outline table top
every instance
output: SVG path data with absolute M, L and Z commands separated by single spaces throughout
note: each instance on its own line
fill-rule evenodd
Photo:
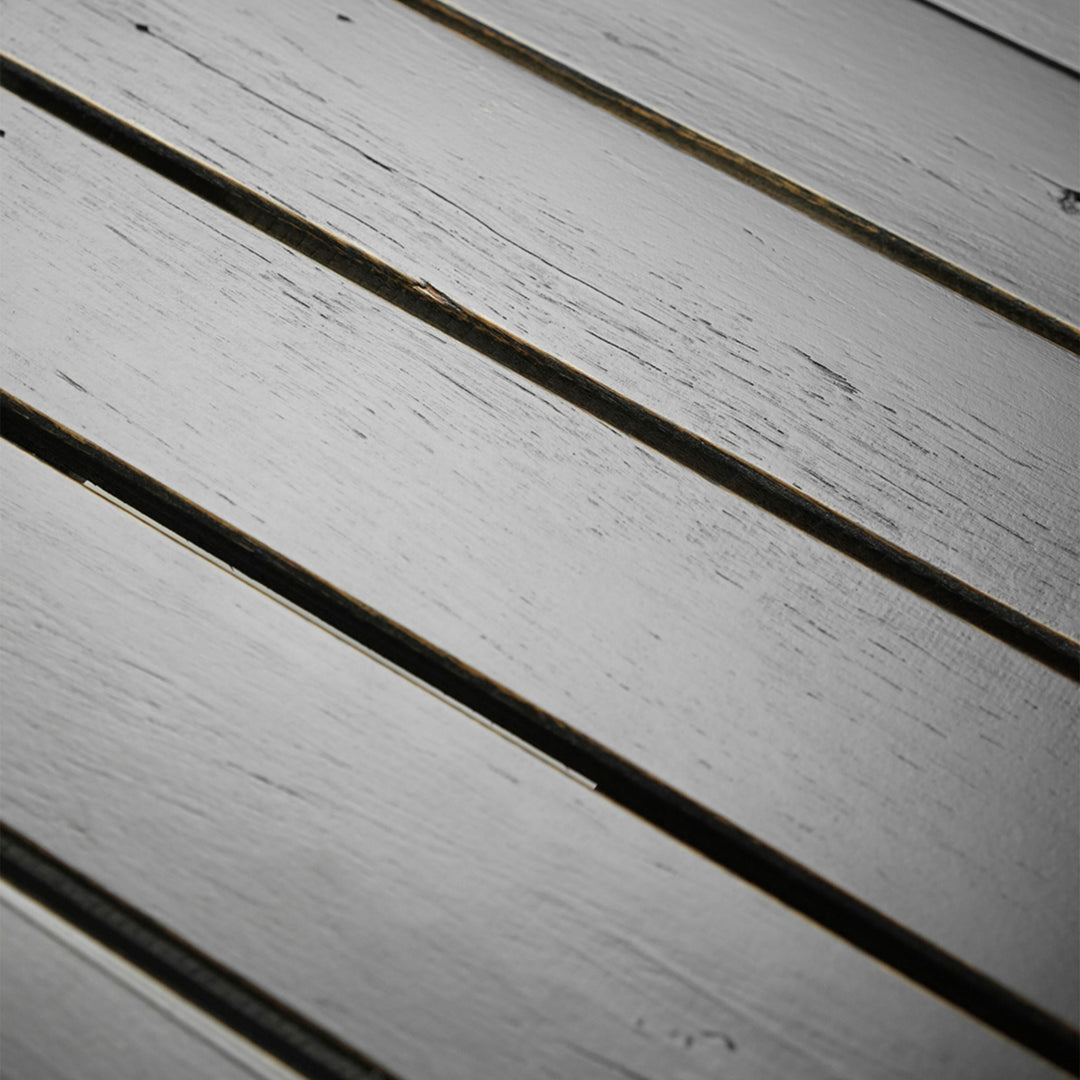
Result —
M 3 52 L 3 588 L 4 1072 L 16 1076 L 197 1075 L 463 1077 L 1041 1077 L 1076 1071 L 1080 979 L 1077 682 L 1080 407 L 1078 12 L 1067 3 L 733 0 L 529 5 L 517 0 L 338 0 L 333 4 L 6 1 Z

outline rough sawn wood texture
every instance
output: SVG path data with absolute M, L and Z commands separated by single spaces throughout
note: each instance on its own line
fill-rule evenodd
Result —
M 1075 956 L 1060 944 L 1076 934 L 1075 687 L 1068 681 L 487 362 L 34 110 L 19 105 L 9 119 L 10 183 L 21 195 L 6 213 L 6 243 L 25 269 L 4 281 L 4 304 L 13 311 L 3 362 L 4 384 L 14 393 L 499 681 L 1060 1015 L 1071 1015 L 1077 999 Z M 88 198 L 106 184 L 119 199 Z
M 3 654 L 10 715 L 3 761 L 4 817 L 104 884 L 411 1080 L 641 1076 L 767 1078 L 1049 1077 L 1053 1070 L 515 748 L 448 705 L 21 452 L 4 446 L 4 547 L 7 557 Z
M 4 92 L 0 385 L 712 808 L 1070 1024 L 1078 1012 L 1077 686 L 504 370 Z M 1048 1077 L 1049 1066 L 588 790 L 475 719 L 7 444 L 2 450 L 4 730 L 1 816 L 14 827 L 409 1080 L 464 1078 Z M 288 3 L 0 0 L 4 49 L 641 402 L 1036 619 L 1077 634 L 1078 360 L 388 0 Z M 911 0 L 778 2 L 712 8 L 689 1 L 531 10 L 513 0 L 467 4 L 543 46 L 715 135 L 717 114 L 771 163 L 1056 311 L 1077 311 L 1067 280 L 1079 218 L 1059 199 L 1075 161 L 1075 79 Z M 70 1071 L 80 1023 L 99 1029 L 103 1077 L 125 1036 L 164 1063 L 183 1056 L 176 1022 L 215 1060 L 182 1008 L 148 1017 L 141 979 L 101 981 L 92 946 L 58 955 L 16 930 L 8 995 L 28 1070 Z
M 22 59 L 336 231 L 643 404 L 751 461 L 910 551 L 1064 633 L 1077 634 L 1076 444 L 1078 372 L 1076 358 L 585 104 L 389 0 L 378 0 L 339 23 L 334 6 L 273 4 L 254 13 L 238 4 L 52 5 L 9 3 L 8 46 Z
M 463 10 L 735 149 L 1074 324 L 1080 323 L 1080 218 L 1067 213 L 1060 199 L 1066 190 L 1080 186 L 1080 129 L 1076 123 L 1079 84 L 1070 76 L 921 4 L 903 0 L 693 0 L 530 4 L 522 0 L 464 0 Z M 1073 1 L 1074 24 L 1058 37 L 1064 52 L 1080 38 L 1080 15 Z

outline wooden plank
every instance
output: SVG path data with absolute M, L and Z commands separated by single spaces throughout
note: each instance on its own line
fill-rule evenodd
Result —
M 18 197 L 6 206 L 5 248 L 24 270 L 3 282 L 10 319 L 3 370 L 4 387 L 582 730 L 1051 1010 L 1072 1017 L 1078 997 L 1075 959 L 1060 943 L 1076 939 L 1076 690 L 1067 681 L 570 408 L 105 150 L 27 109 L 12 111 L 5 146 L 18 148 Z
M 3 976 L 0 980 L 3 1026 L 3 1070 L 5 1077 L 45 1080 L 84 1080 L 88 1077 L 108 1077 L 112 1080 L 144 1080 L 148 1077 L 189 1077 L 193 1080 L 295 1080 L 297 1074 L 267 1056 L 89 938 L 4 883 L 0 885 L 0 921 L 3 945 Z
M 1049 1076 L 1051 1070 L 492 734 L 452 708 L 43 466 L 5 446 L 5 678 L 9 717 L 3 764 L 5 819 L 193 941 L 413 1080 L 429 1077 L 676 1075 L 753 1077 L 985 1075 L 1006 1066 L 1012 1076 Z
M 1080 67 L 1080 7 L 1075 0 L 934 0 L 938 5 L 1023 46 L 1045 56 L 1075 71 Z
M 1077 248 L 1080 226 L 1062 213 L 1061 195 L 1074 186 L 1080 146 L 1076 119 L 1077 80 L 922 4 L 892 0 L 730 1 L 677 0 L 660 8 L 647 2 L 531 5 L 520 0 L 464 0 L 466 12 L 703 133 L 1074 324 L 1080 321 Z
M 1077 634 L 1075 514 L 1077 367 L 1074 358 L 833 234 L 393 5 L 376 2 L 341 24 L 330 7 L 300 14 L 288 5 L 270 5 L 251 24 L 239 8 L 140 8 L 16 6 L 8 20 L 11 47 L 102 101 L 277 196 L 691 430 L 718 442 L 933 563 L 1066 633 Z M 151 34 L 134 30 L 133 16 L 152 20 Z

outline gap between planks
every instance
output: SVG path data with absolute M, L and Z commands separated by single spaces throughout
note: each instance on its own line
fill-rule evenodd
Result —
M 980 589 L 1076 639 L 1073 444 L 1080 367 L 1062 350 L 697 161 L 390 0 L 351 9 L 353 27 L 339 32 L 332 0 L 301 17 L 294 5 L 271 2 L 259 18 L 239 0 L 172 7 L 161 0 L 140 0 L 137 13 L 116 0 L 90 6 L 11 1 L 10 52 L 183 150 L 455 298 L 496 323 Z M 859 72 L 830 63 L 846 36 L 832 18 L 819 51 L 790 42 L 762 88 L 760 108 L 738 84 L 715 98 L 735 73 L 723 64 L 681 108 L 666 103 L 679 78 L 650 90 L 657 64 L 605 67 L 599 76 L 709 132 L 715 107 L 740 131 L 716 136 L 895 229 L 1020 294 L 1011 266 L 1031 278 L 1040 307 L 1043 253 L 1057 293 L 1067 232 L 1080 221 L 1065 214 L 1056 182 L 1071 171 L 1051 133 L 1063 111 L 1070 124 L 1072 83 L 1053 72 L 1025 96 L 1021 76 L 1034 65 L 954 24 L 919 62 L 955 85 L 942 57 L 972 38 L 979 61 L 1003 59 L 1013 108 L 992 124 L 985 103 L 967 118 L 972 78 L 935 113 L 939 80 L 927 71 L 913 113 L 941 115 L 931 147 L 911 126 L 900 88 L 872 130 L 902 129 L 914 169 L 886 170 L 869 150 L 856 87 L 865 74 L 875 37 L 859 26 Z M 775 115 L 800 55 L 798 78 L 830 84 L 811 113 L 785 120 L 752 122 L 762 108 Z M 36 185 L 29 154 L 55 155 L 64 175 L 64 156 L 25 144 L 21 128 L 5 159 L 14 183 L 27 176 L 44 226 L 53 184 Z M 732 48 L 769 66 L 753 47 L 762 12 L 784 10 L 805 24 L 788 0 L 753 9 Z M 118 229 L 139 185 L 102 164 L 98 186 L 113 193 Z M 1013 203 L 1018 195 L 1034 215 L 1018 236 L 1015 207 L 971 197 L 980 184 Z M 887 0 L 866 0 L 875 9 L 936 24 L 935 13 Z M 522 12 L 516 0 L 459 0 L 476 14 Z M 853 124 L 852 159 L 829 121 L 829 101 Z M 527 7 L 546 48 L 555 7 Z M 814 165 L 819 135 L 851 169 Z M 921 166 L 954 145 L 960 155 L 937 178 Z M 579 21 L 592 9 L 603 26 L 604 0 L 557 9 Z M 593 29 L 587 54 L 625 53 Z M 664 21 L 685 8 L 708 14 L 704 0 L 675 0 Z M 860 0 L 820 0 L 834 15 Z M 1034 152 L 1037 172 L 1016 159 L 1016 147 Z M 150 35 L 132 29 L 135 16 L 152 26 Z M 1068 301 L 1055 313 L 1078 322 Z
M 107 492 L 111 498 L 210 556 L 212 560 L 299 608 L 361 646 L 376 653 L 593 784 L 599 794 L 984 1023 L 1059 1066 L 1080 1075 L 1080 1033 L 735 825 L 669 786 L 601 744 L 453 657 L 112 455 L 7 394 L 0 391 L 0 418 L 4 438 L 71 478 Z
M 6 1026 L 5 1062 L 14 1076 L 48 1076 L 58 1080 L 79 1080 L 87 1076 L 108 1076 L 112 1080 L 144 1080 L 148 1076 L 184 1076 L 196 1080 L 294 1080 L 300 1075 L 133 964 L 0 877 L 0 932 L 3 936 L 5 976 L 0 982 L 0 1011 Z
M 228 213 L 484 355 L 715 484 L 726 489 L 1070 679 L 1080 682 L 1080 644 L 902 549 L 733 454 L 678 425 L 455 302 L 425 281 L 412 278 L 305 218 L 179 150 L 9 56 L 0 53 L 0 82 L 5 88 Z
M 8 822 L 75 867 L 406 1077 L 596 1077 L 632 1072 L 655 1077 L 799 1078 L 934 1076 L 1051 1078 L 1059 1070 L 936 999 L 602 800 L 588 800 L 551 773 L 460 722 L 439 703 L 306 624 L 10 445 L 2 450 L 15 482 L 4 489 L 14 554 L 7 653 L 21 710 L 8 767 Z
M 947 5 L 931 0 L 912 0 L 975 31 L 1006 45 L 1027 56 L 1075 79 L 1080 79 L 1080 72 L 1073 66 L 1055 58 L 1006 34 L 994 29 L 990 26 Z M 1078 27 L 1072 27 L 1074 45 Z
M 394 662 L 376 650 L 368 647 L 300 604 L 269 588 L 256 578 L 248 576 L 234 566 L 116 496 L 109 490 L 88 480 L 82 482 L 83 486 L 119 509 L 259 592 L 266 597 L 319 628 L 405 679 L 422 691 L 429 693 L 471 720 L 590 791 L 596 791 L 596 784 L 502 727 L 498 726 L 476 711 L 466 708 L 458 701 L 417 676 L 409 669 Z
M 4 365 L 13 394 L 517 692 L 971 965 L 1071 1023 L 1079 1001 L 1075 960 L 1060 944 L 1076 938 L 1075 745 L 1075 685 L 621 435 L 201 201 L 22 103 L 9 102 L 17 130 L 7 160 L 22 198 L 12 208 L 9 250 L 25 252 L 27 272 L 9 290 L 19 318 Z M 42 476 L 57 498 L 82 499 L 87 513 L 120 519 L 59 480 Z M 87 216 L 88 189 L 113 192 L 112 200 Z M 21 657 L 36 667 L 53 646 L 44 642 Z M 614 807 L 578 796 L 579 804 L 610 815 Z M 459 742 L 477 734 L 449 716 Z
M 311 1080 L 395 1080 L 395 1076 L 351 1046 L 210 957 L 162 925 L 59 860 L 8 825 L 0 821 L 0 878 L 36 901 L 251 1042 Z
M 736 179 L 825 226 L 1067 350 L 1080 356 L 1080 329 L 950 261 L 698 131 L 585 74 L 530 45 L 450 5 L 437 0 L 398 0 L 402 5 L 488 49 L 667 144 Z

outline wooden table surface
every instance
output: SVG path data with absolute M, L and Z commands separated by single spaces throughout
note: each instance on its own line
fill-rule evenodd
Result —
M 1039 1077 L 1076 1073 L 1080 977 L 1080 645 L 1080 274 L 1079 10 L 1074 0 L 610 2 L 339 0 L 332 2 L 2 0 L 2 15 L 3 605 L 3 1077 L 137 1076 L 486 1078 Z

